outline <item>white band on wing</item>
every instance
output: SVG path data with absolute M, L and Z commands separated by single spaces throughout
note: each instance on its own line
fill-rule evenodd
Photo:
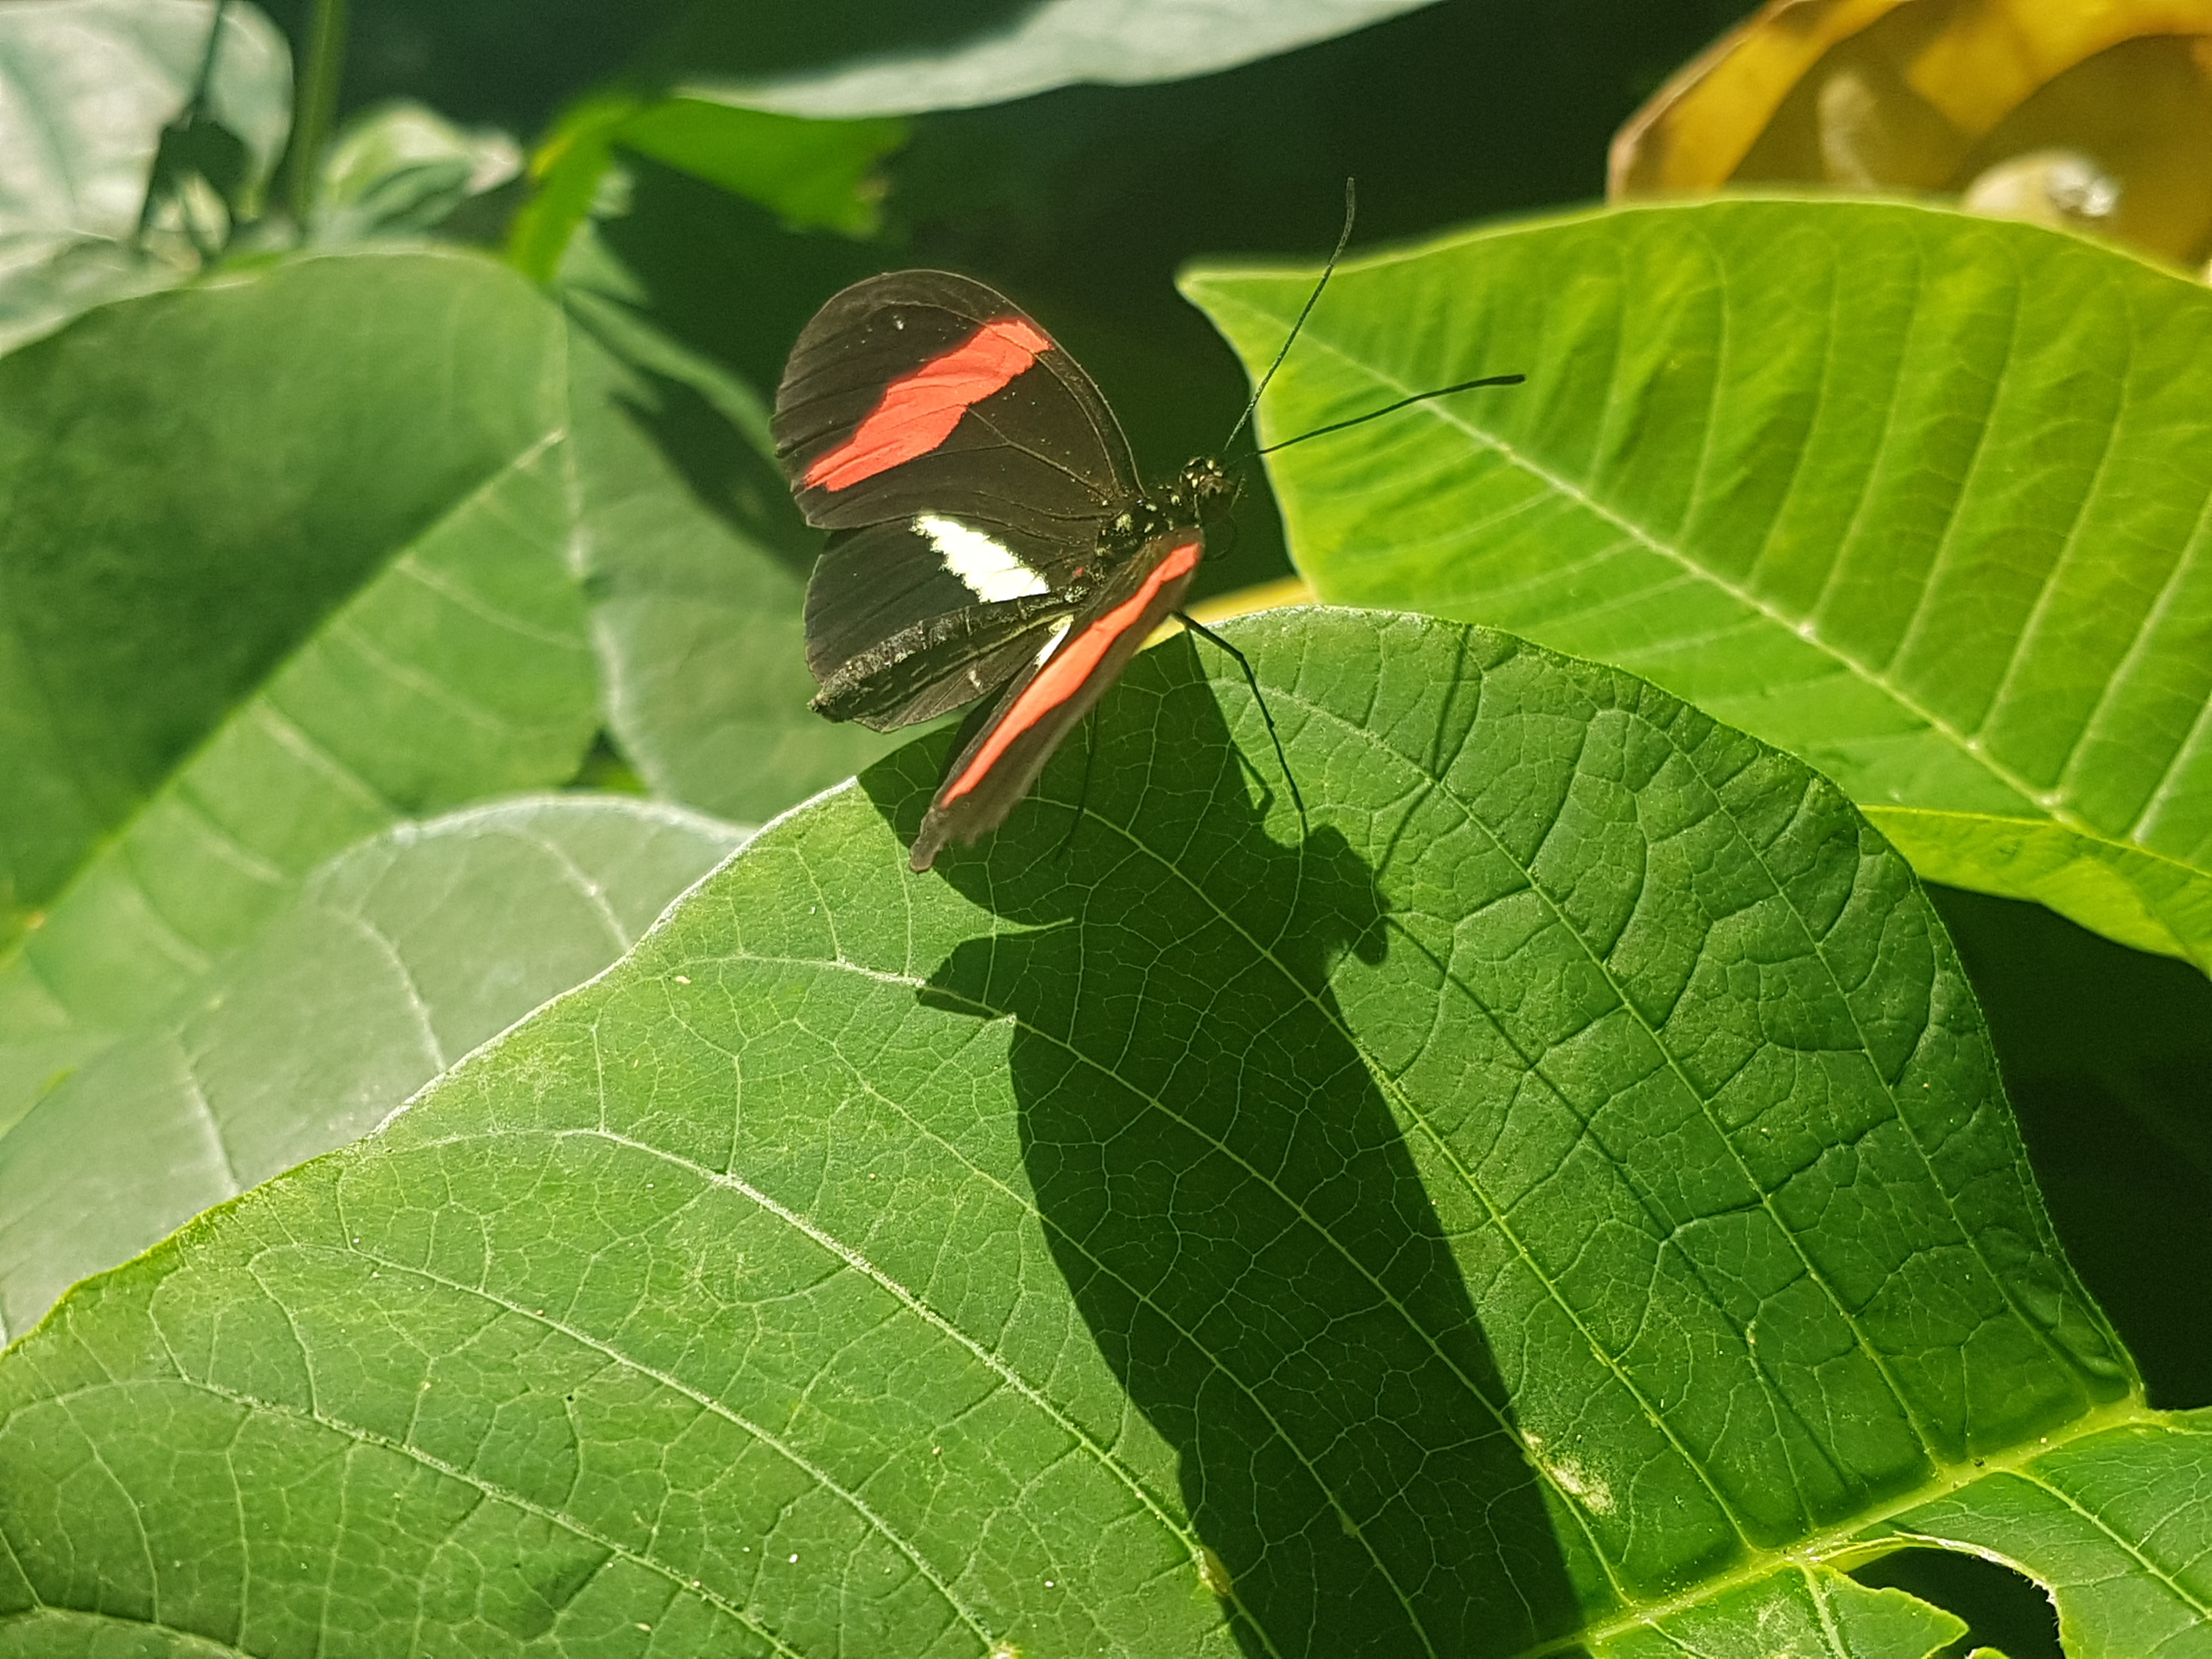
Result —
M 1046 594 L 1051 590 L 1044 577 L 1022 562 L 1009 547 L 985 533 L 949 518 L 924 514 L 913 520 L 913 530 L 930 541 L 946 568 L 986 603 Z
M 1073 617 L 1064 617 L 1054 622 L 1051 633 L 1035 659 L 1036 665 L 1041 665 L 1051 657 L 1066 637 L 1073 620 Z

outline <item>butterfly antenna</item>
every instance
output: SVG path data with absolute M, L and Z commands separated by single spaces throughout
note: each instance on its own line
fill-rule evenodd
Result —
M 1344 252 L 1352 232 L 1356 214 L 1356 179 L 1347 175 L 1345 184 L 1345 214 L 1340 236 L 1321 276 L 1297 316 L 1271 365 L 1260 380 L 1248 404 L 1220 448 L 1225 455 L 1254 415 L 1260 399 L 1318 302 Z
M 1245 654 L 1237 647 L 1183 611 L 1172 613 L 1188 630 L 1203 637 L 1232 658 L 1241 668 L 1261 713 L 1300 819 L 1303 832 L 1311 834 L 1306 807 L 1280 739 L 1279 731 L 1253 668 Z
M 1255 455 L 1264 456 L 1316 437 L 1355 427 L 1424 401 L 1478 387 L 1524 384 L 1527 376 L 1516 373 L 1479 378 L 1417 393 L 1389 404 L 1347 419 L 1320 427 L 1276 444 L 1255 450 Z

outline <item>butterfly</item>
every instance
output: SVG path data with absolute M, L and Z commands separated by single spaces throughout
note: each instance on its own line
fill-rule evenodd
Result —
M 941 270 L 899 270 L 866 279 L 826 301 L 795 342 L 778 391 L 771 429 L 780 461 L 806 521 L 832 532 L 807 587 L 805 654 L 820 690 L 810 706 L 826 717 L 888 731 L 939 716 L 988 695 L 997 701 L 948 768 L 911 848 L 910 868 L 925 872 L 948 842 L 970 843 L 1000 823 L 1030 789 L 1050 757 L 1162 622 L 1177 613 L 1205 552 L 1204 519 L 1235 493 L 1219 461 L 1196 459 L 1158 492 L 1140 487 L 1125 434 L 1097 387 L 1076 361 L 1013 303 L 982 283 Z
M 1259 684 L 1243 655 L 1180 609 L 1205 551 L 1204 520 L 1232 501 L 1236 489 L 1219 460 L 1194 459 L 1161 490 L 1144 489 L 1118 421 L 1088 374 L 1026 313 L 987 284 L 949 272 L 906 270 L 869 277 L 830 298 L 800 332 L 779 386 L 771 430 L 780 461 L 804 518 L 831 533 L 807 589 L 804 632 L 818 714 L 888 731 L 939 716 L 988 696 L 996 700 L 950 765 L 912 843 L 910 868 L 925 872 L 949 842 L 972 842 L 1000 824 L 1030 789 L 1049 758 L 1164 620 L 1174 616 L 1237 659 L 1257 698 Z M 1458 391 L 1522 382 L 1508 374 L 1440 386 L 1255 452 L 1263 454 Z M 1318 300 L 1352 233 L 1351 181 L 1338 246 L 1237 428 L 1240 430 Z M 1277 740 L 1293 800 L 1304 808 Z

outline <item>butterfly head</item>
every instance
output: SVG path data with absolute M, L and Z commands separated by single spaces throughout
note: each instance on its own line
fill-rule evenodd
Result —
M 1164 504 L 1187 515 L 1187 522 L 1195 523 L 1232 503 L 1239 486 L 1218 459 L 1206 455 L 1187 461 L 1167 494 Z

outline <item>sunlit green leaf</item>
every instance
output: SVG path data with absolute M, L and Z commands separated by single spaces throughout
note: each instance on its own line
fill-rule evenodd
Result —
M 1297 560 L 1327 599 L 1411 606 L 1508 627 L 1559 648 L 1626 665 L 1820 766 L 1865 805 L 1943 881 L 2046 902 L 2089 927 L 2212 968 L 2212 290 L 2121 253 L 2054 233 L 1909 206 L 1727 202 L 1612 213 L 1463 236 L 1341 270 L 1268 394 L 1266 430 L 1278 439 L 1474 374 L 1525 371 L 1527 386 L 1461 394 L 1287 450 L 1271 460 Z M 1204 272 L 1188 284 L 1254 366 L 1265 366 L 1312 285 L 1312 275 Z
M 2195 1658 L 2212 1652 L 2212 1502 L 2207 1498 L 2207 1469 L 2212 1468 L 2212 1413 L 2199 1411 L 2119 1426 L 2061 1445 L 1979 1480 L 1960 1492 L 1896 1516 L 1881 1532 L 1996 1554 L 2016 1565 L 2053 1589 L 2068 1659 L 2134 1659 L 2152 1653 Z
M 1597 1647 L 1599 1659 L 1931 1659 L 1968 1630 L 1964 1621 L 1897 1589 L 1870 1589 L 1832 1570 L 1797 1565 L 1695 1601 L 1679 1612 L 1666 1613 Z
M 1637 1652 L 1652 1629 L 1738 1654 L 1774 1619 L 1860 1659 L 1921 1659 L 1954 1623 L 1899 1595 L 1850 1588 L 1820 1565 L 1880 1525 L 2119 1421 L 2164 1433 L 2043 1221 L 1971 994 L 1905 865 L 1820 777 L 1622 673 L 1422 617 L 1313 612 L 1241 623 L 1311 811 L 1303 827 L 1237 672 L 1181 641 L 1147 654 L 1004 830 L 915 878 L 904 856 L 945 748 L 923 742 L 764 833 L 607 972 L 477 1051 L 371 1138 L 284 1175 L 70 1297 L 0 1364 L 0 1651 L 38 1652 L 97 1616 L 150 1645 L 501 1653 L 1096 1654 Z M 2103 1514 L 2129 1537 L 2157 1510 L 2212 1510 L 2204 1492 Z

